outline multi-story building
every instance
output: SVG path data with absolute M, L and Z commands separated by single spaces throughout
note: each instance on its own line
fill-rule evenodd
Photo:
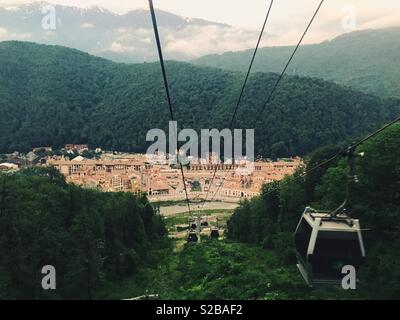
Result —
M 66 176 L 67 181 L 84 187 L 95 188 L 105 191 L 146 192 L 151 200 L 180 200 L 185 198 L 185 187 L 181 178 L 180 170 L 163 163 L 149 163 L 145 155 L 105 155 L 102 159 L 92 160 L 86 159 L 80 156 L 72 160 L 68 160 L 62 157 L 48 159 L 47 164 L 55 167 Z M 245 198 L 250 198 L 258 195 L 263 184 L 282 179 L 287 175 L 293 174 L 295 170 L 301 166 L 302 162 L 300 158 L 282 159 L 278 161 L 258 161 L 251 163 L 244 161 L 232 164 L 218 163 L 217 164 L 197 162 L 189 165 L 184 168 L 186 188 L 190 198 L 203 198 L 209 193 L 209 199 L 235 201 Z

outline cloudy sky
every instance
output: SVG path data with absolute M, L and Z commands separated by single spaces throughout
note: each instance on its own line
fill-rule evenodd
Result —
M 221 30 L 203 29 L 196 33 L 189 29 L 191 36 L 180 35 L 172 33 L 167 36 L 177 38 L 169 40 L 167 50 L 178 51 L 183 47 L 188 52 L 196 56 L 213 52 L 206 44 L 213 42 L 219 44 L 222 48 L 214 48 L 216 52 L 245 49 L 253 46 L 257 37 L 257 33 L 263 22 L 270 0 L 154 0 L 154 7 L 186 17 L 197 18 L 224 23 L 234 26 L 234 30 L 228 30 L 222 34 Z M 303 43 L 316 43 L 333 38 L 338 35 L 355 30 L 393 26 L 400 26 L 400 0 L 326 0 L 306 38 Z M 275 0 L 266 33 L 261 46 L 282 45 L 288 45 L 296 43 L 321 0 Z M 118 13 L 125 13 L 134 9 L 148 9 L 148 0 L 47 0 L 46 2 L 70 6 L 86 7 L 95 6 L 103 7 Z M 38 2 L 26 0 L 0 0 L 0 6 L 5 7 L 23 3 Z M 218 41 L 213 41 L 213 33 L 218 34 Z
M 154 4 L 158 8 L 184 16 L 202 18 L 208 20 L 226 23 L 239 27 L 251 29 L 258 29 L 263 20 L 265 12 L 270 0 L 154 0 Z M 343 30 L 342 23 L 354 11 L 356 18 L 356 27 L 360 29 L 382 27 L 400 24 L 400 1 L 396 0 L 326 0 L 315 25 L 324 29 L 332 29 L 337 28 L 336 32 Z M 284 33 L 304 23 L 316 7 L 320 0 L 275 0 L 271 24 L 273 28 L 284 29 Z M 142 8 L 148 8 L 148 0 L 48 0 L 48 2 L 74 6 L 101 6 L 119 13 L 123 13 L 133 9 Z M 0 0 L 1 5 L 10 5 L 19 3 L 36 2 L 27 0 Z

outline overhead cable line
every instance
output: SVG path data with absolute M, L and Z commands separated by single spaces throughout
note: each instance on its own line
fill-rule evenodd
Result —
M 348 151 L 349 150 L 353 150 L 365 142 L 374 137 L 388 128 L 399 122 L 400 122 L 400 116 L 389 123 L 385 125 L 381 128 L 370 134 L 364 138 L 356 142 L 351 144 L 345 149 L 340 150 L 340 151 L 331 157 L 314 166 L 313 167 L 302 172 L 297 176 L 294 176 L 293 179 L 295 180 L 306 177 L 310 172 L 314 171 L 319 168 L 328 164 L 342 156 L 346 155 Z M 271 189 L 265 194 L 269 194 L 277 189 Z M 284 180 L 280 183 L 283 184 L 289 182 L 289 180 Z
M 300 39 L 282 71 L 274 85 L 272 90 L 271 90 L 269 95 L 264 105 L 262 112 L 265 110 L 268 104 L 271 100 L 279 84 L 287 70 L 290 64 L 298 50 L 311 26 L 315 19 L 319 11 L 325 0 L 321 0 L 317 8 L 307 26 Z
M 155 36 L 158 52 L 161 69 L 163 77 L 164 85 L 166 93 L 169 110 L 170 116 L 170 120 L 175 124 L 175 119 L 172 105 L 172 101 L 170 93 L 168 81 L 166 73 L 164 61 L 160 39 L 158 29 L 156 16 L 152 0 L 149 0 L 149 4 L 151 15 Z M 179 157 L 179 146 L 178 148 L 176 158 L 180 167 L 180 168 L 185 195 L 190 216 L 191 214 L 191 208 L 186 185 L 186 181 L 185 177 L 182 163 Z M 174 131 L 177 132 L 177 130 Z
M 231 130 L 233 128 L 233 124 L 239 107 L 249 78 L 255 58 L 257 54 L 258 49 L 264 33 L 265 28 L 269 18 L 272 7 L 274 0 L 271 0 L 261 31 L 255 48 L 252 57 L 243 85 L 235 108 L 231 119 L 230 126 Z
M 302 173 L 302 176 L 306 176 L 309 173 L 331 162 L 335 160 L 341 156 L 345 155 L 348 149 L 353 149 L 353 150 L 368 140 L 374 137 L 385 130 L 398 122 L 400 122 L 400 116 L 392 121 L 385 125 L 379 129 L 368 135 L 364 138 L 356 142 L 351 144 L 344 151 L 343 149 L 331 157 L 318 164 Z
M 264 33 L 265 28 L 269 19 L 270 14 L 274 1 L 275 0 L 271 0 L 265 17 L 263 25 L 261 29 L 255 49 L 254 49 L 250 64 L 247 71 L 241 90 L 240 94 L 237 101 L 234 111 L 232 115 L 229 127 L 232 131 L 233 127 L 234 121 L 236 117 L 238 109 L 245 91 L 246 86 L 251 72 L 256 55 Z M 218 166 L 216 166 L 208 189 L 204 200 L 201 208 L 202 210 L 206 202 L 215 178 Z
M 276 90 L 288 68 L 299 48 L 309 30 L 325 0 L 321 0 L 317 8 L 303 33 L 296 46 L 289 58 L 277 80 L 274 85 L 263 107 L 262 112 L 263 113 L 266 109 L 267 106 L 274 94 Z M 212 199 L 214 199 L 219 190 L 222 186 L 227 176 L 230 171 L 230 169 L 229 168 L 223 179 L 223 181 L 213 196 Z

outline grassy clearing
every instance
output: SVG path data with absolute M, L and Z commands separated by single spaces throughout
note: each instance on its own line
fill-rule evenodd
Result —
M 170 231 L 170 246 L 166 249 L 153 253 L 162 258 L 162 262 L 143 270 L 130 279 L 109 286 L 99 298 L 118 299 L 125 299 L 152 294 L 156 294 L 162 299 L 259 299 L 268 300 L 291 299 L 348 299 L 359 298 L 355 292 L 347 292 L 337 287 L 311 289 L 306 286 L 296 267 L 294 255 L 282 250 L 265 250 L 258 246 L 226 240 L 211 240 L 206 236 L 202 238 L 202 242 L 194 245 L 186 244 L 186 231 L 176 232 L 176 225 L 187 224 L 189 213 L 185 212 L 164 218 L 167 227 Z M 221 210 L 205 210 L 202 215 L 217 215 L 220 220 L 227 219 L 231 216 L 232 210 Z
M 276 251 L 264 250 L 256 246 L 223 240 L 221 241 L 207 240 L 197 245 L 182 245 L 181 250 L 175 251 L 171 250 L 165 255 L 162 263 L 151 268 L 142 271 L 134 277 L 110 287 L 103 293 L 102 298 L 120 299 L 136 297 L 146 294 L 158 294 L 161 299 L 259 299 L 268 300 L 291 299 L 350 299 L 359 298 L 354 291 L 345 291 L 337 287 L 310 289 L 304 283 L 294 263 L 284 264 Z
M 207 210 L 201 211 L 201 216 L 217 216 L 221 224 L 226 224 L 227 221 L 234 211 L 230 209 L 209 209 L 211 210 Z M 190 216 L 189 212 L 184 212 L 182 213 L 178 213 L 174 215 L 170 215 L 164 218 L 165 223 L 167 228 L 176 226 L 176 225 L 188 223 L 188 219 Z M 197 212 L 194 213 L 197 214 Z

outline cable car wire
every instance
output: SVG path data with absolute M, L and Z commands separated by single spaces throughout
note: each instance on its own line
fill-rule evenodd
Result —
M 242 86 L 241 91 L 239 96 L 233 113 L 231 119 L 229 127 L 232 131 L 233 127 L 234 121 L 236 117 L 238 109 L 245 91 L 246 86 L 255 60 L 259 46 L 261 42 L 264 32 L 266 26 L 269 19 L 270 14 L 274 1 L 275 0 L 271 0 L 265 17 L 263 25 L 261 29 L 255 49 L 254 49 L 252 57 Z M 200 210 L 202 210 L 208 198 L 208 196 L 214 181 L 218 167 L 216 164 L 210 184 Z
M 305 177 L 311 172 L 325 165 L 346 154 L 346 151 L 347 150 L 343 149 L 337 153 L 333 156 L 316 165 L 309 169 L 308 169 L 301 173 L 297 176 L 292 176 L 294 180 Z M 351 148 L 355 148 L 359 146 L 368 140 L 374 137 L 385 130 L 398 122 L 400 122 L 400 116 L 389 123 L 385 125 L 381 128 L 370 134 L 364 138 L 354 143 L 347 147 L 347 149 Z M 287 183 L 290 180 L 283 180 L 282 179 L 281 184 Z M 268 194 L 276 190 L 272 189 L 266 193 L 264 194 Z
M 272 7 L 274 0 L 271 0 L 265 19 L 258 39 L 255 49 L 253 53 L 251 61 L 241 90 L 237 103 L 232 116 L 229 128 L 231 128 L 232 129 L 234 121 L 244 93 L 251 71 L 258 49 L 264 33 L 265 28 L 269 18 Z
M 279 84 L 287 70 L 287 69 L 294 57 L 297 52 L 307 33 L 319 11 L 325 0 L 321 0 L 316 10 L 308 24 L 300 39 L 290 57 L 280 75 L 275 83 L 273 88 L 270 93 L 264 105 L 262 112 L 264 112 L 268 104 L 271 100 Z
M 170 116 L 170 119 L 173 123 L 175 120 L 172 103 L 167 76 L 165 68 L 164 60 L 162 50 L 161 43 L 159 35 L 157 21 L 155 12 L 152 0 L 149 0 L 149 4 L 154 31 L 157 47 L 159 58 L 162 73 L 167 99 Z M 184 189 L 188 209 L 191 216 L 191 208 L 186 185 L 186 181 L 185 177 L 182 163 L 179 157 L 179 146 L 176 157 L 180 168 Z
M 299 48 L 309 30 L 317 15 L 325 0 L 321 0 L 317 8 L 308 24 L 301 37 L 282 71 L 274 85 L 263 107 L 262 112 L 263 114 L 266 109 L 267 106 L 271 100 L 276 90 L 288 68 Z M 219 190 L 222 186 L 230 170 L 229 168 L 223 179 L 222 183 L 217 190 L 212 198 L 213 200 L 219 191 Z M 211 189 L 211 185 L 210 184 L 209 190 Z
M 318 164 L 311 168 L 301 173 L 297 176 L 292 176 L 294 180 L 305 177 L 311 172 L 327 164 L 344 155 L 346 151 L 343 149 L 331 157 Z M 364 138 L 353 144 L 348 147 L 351 148 L 355 148 L 357 147 L 366 141 L 374 137 L 389 127 L 395 124 L 400 121 L 400 116 L 389 123 L 385 125 L 381 128 Z M 277 190 L 278 187 L 283 186 L 281 185 L 289 182 L 289 180 L 281 180 L 280 182 L 281 184 L 275 188 L 269 190 L 269 191 L 263 194 L 267 195 Z M 216 194 L 215 192 L 210 202 L 214 199 L 220 188 L 218 188 Z M 223 181 L 225 181 L 227 174 L 226 174 Z
M 380 133 L 398 122 L 400 122 L 400 116 L 384 126 L 380 129 L 374 132 L 363 139 L 352 145 L 353 148 L 357 147 L 366 141 L 374 137 Z
M 400 122 L 400 117 L 398 117 L 384 126 L 370 134 L 364 138 L 354 143 L 347 147 L 353 149 L 359 146 L 368 140 L 374 137 L 385 130 L 398 122 Z M 336 159 L 345 154 L 346 150 L 342 150 L 340 151 L 330 158 L 315 166 L 310 169 L 306 170 L 302 175 L 306 175 L 312 171 L 316 170 L 316 169 L 329 163 Z
M 400 121 L 400 116 L 389 123 L 385 125 L 381 128 L 370 134 L 364 138 L 354 143 L 347 147 L 347 149 L 350 148 L 354 149 L 363 143 L 370 139 L 374 137 L 388 128 L 393 125 Z M 346 150 L 343 149 L 331 157 L 318 164 L 295 177 L 293 178 L 296 179 L 307 176 L 310 172 L 314 171 L 319 168 L 335 160 L 346 153 Z M 219 190 L 223 184 L 223 183 L 222 183 L 215 193 L 210 201 L 212 201 L 215 197 Z M 225 175 L 223 179 L 223 182 L 225 181 L 228 173 L 229 173 L 230 169 L 229 169 Z M 285 183 L 289 180 L 284 180 L 280 183 Z M 265 194 L 268 194 L 275 190 L 269 190 L 271 191 Z

